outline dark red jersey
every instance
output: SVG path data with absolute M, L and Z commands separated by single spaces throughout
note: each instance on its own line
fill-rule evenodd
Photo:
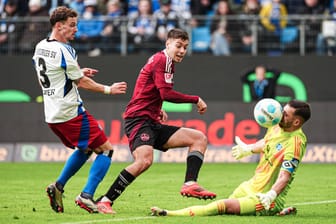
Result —
M 174 62 L 167 54 L 165 51 L 160 51 L 149 58 L 146 64 L 143 66 L 137 79 L 132 98 L 126 108 L 124 118 L 131 118 L 143 116 L 146 116 L 154 120 L 158 120 L 161 110 L 162 104 L 164 100 L 175 103 L 198 103 L 199 96 L 187 95 L 173 90 Z

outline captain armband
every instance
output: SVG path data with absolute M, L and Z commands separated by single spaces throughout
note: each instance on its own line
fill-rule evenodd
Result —
M 291 161 L 286 160 L 282 162 L 282 169 L 286 170 L 290 173 L 293 173 L 295 170 L 299 163 L 300 162 L 296 159 L 292 159 Z

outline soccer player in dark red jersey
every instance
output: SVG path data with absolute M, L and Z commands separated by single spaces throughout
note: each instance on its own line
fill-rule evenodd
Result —
M 136 82 L 132 98 L 127 106 L 124 114 L 125 124 L 125 132 L 128 138 L 130 149 L 134 158 L 134 162 L 126 168 L 122 170 L 106 194 L 97 201 L 97 206 L 100 213 L 114 213 L 111 206 L 131 182 L 150 167 L 153 162 L 153 150 L 156 149 L 164 152 L 171 148 L 184 147 L 188 147 L 188 155 L 186 161 L 187 165 L 186 170 L 185 180 L 180 192 L 182 196 L 193 197 L 203 199 L 212 199 L 216 197 L 216 194 L 208 191 L 201 187 L 197 182 L 198 174 L 203 162 L 204 154 L 207 148 L 207 137 L 200 131 L 190 128 L 171 126 L 161 123 L 167 120 L 167 113 L 161 109 L 163 101 L 167 101 L 175 103 L 191 103 L 196 104 L 200 114 L 204 114 L 207 109 L 207 105 L 199 96 L 184 94 L 173 90 L 174 63 L 180 63 L 186 54 L 189 42 L 188 33 L 180 29 L 171 29 L 168 34 L 165 49 L 157 53 L 150 57 L 145 65 L 141 70 Z

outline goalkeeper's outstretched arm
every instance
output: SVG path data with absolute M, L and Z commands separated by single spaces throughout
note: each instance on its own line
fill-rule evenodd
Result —
M 234 158 L 238 160 L 245 157 L 253 154 L 254 153 L 260 153 L 263 149 L 265 145 L 265 143 L 264 139 L 262 139 L 253 144 L 247 144 L 242 141 L 241 140 L 237 135 L 235 138 L 236 145 L 232 148 L 232 154 Z

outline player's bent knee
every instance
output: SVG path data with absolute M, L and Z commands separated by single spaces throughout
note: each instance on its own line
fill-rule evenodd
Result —
M 195 144 L 206 147 L 207 145 L 207 138 L 201 131 L 195 140 Z
M 153 161 L 154 160 L 149 159 L 145 159 L 142 161 L 143 167 L 147 169 L 148 168 L 152 165 Z
M 145 159 L 141 159 L 136 161 L 135 163 L 137 163 L 139 168 L 140 168 L 141 171 L 145 171 L 146 170 L 152 165 L 153 161 L 152 159 L 146 158 Z
M 207 145 L 208 141 L 207 137 L 205 137 L 207 136 L 202 133 L 201 139 L 202 143 L 202 144 Z
M 109 153 L 109 151 L 113 151 L 113 147 L 109 141 L 106 141 L 105 143 L 94 149 L 94 152 L 97 154 L 105 154 L 107 157 Z

